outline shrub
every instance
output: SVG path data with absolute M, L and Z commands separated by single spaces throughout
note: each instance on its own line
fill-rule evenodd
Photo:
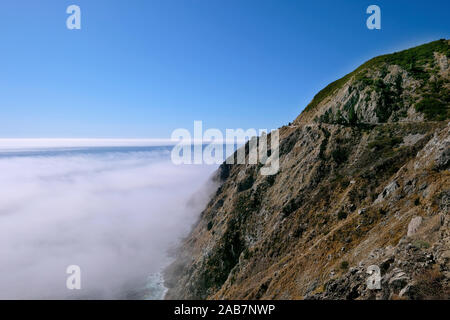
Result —
M 244 219 L 253 213 L 259 210 L 260 208 L 260 202 L 258 198 L 247 193 L 242 193 L 237 199 L 234 205 L 234 208 L 237 214 L 243 219 Z
M 342 189 L 345 189 L 349 186 L 350 182 L 348 179 L 343 179 L 342 181 L 341 179 L 340 185 Z
M 352 106 L 349 111 L 348 114 L 348 120 L 350 125 L 352 125 L 356 124 L 358 119 L 357 120 L 357 115 L 355 111 L 353 106 Z
M 348 152 L 346 149 L 342 148 L 338 148 L 332 151 L 332 157 L 333 159 L 338 165 L 344 162 L 348 159 Z
M 301 206 L 302 202 L 301 198 L 294 198 L 296 199 L 292 199 L 283 207 L 282 211 L 285 218 L 295 211 Z
M 254 181 L 255 181 L 253 175 L 248 175 L 243 181 L 239 182 L 237 187 L 237 191 L 240 192 L 250 189 L 253 185 Z
M 279 154 L 282 156 L 291 152 L 291 150 L 292 150 L 299 139 L 299 131 L 295 131 L 295 132 L 291 134 L 288 138 L 284 139 L 281 143 Z
M 416 104 L 415 108 L 417 112 L 422 112 L 427 120 L 432 120 L 441 121 L 445 120 L 448 116 L 448 108 L 445 104 L 438 100 L 430 97 L 426 97 L 418 103 Z
M 220 288 L 229 276 L 230 272 L 239 261 L 239 257 L 245 248 L 245 244 L 239 231 L 241 226 L 237 220 L 233 219 L 228 222 L 226 230 L 223 236 L 223 244 L 214 250 L 208 258 L 206 262 L 206 267 L 201 277 L 201 282 L 205 285 L 200 287 L 197 294 L 199 297 L 206 298 L 206 291 L 210 288 Z
M 414 285 L 409 296 L 413 299 L 422 299 L 426 300 L 430 299 L 437 300 L 447 300 L 450 295 L 450 289 L 445 284 L 445 276 L 436 268 L 432 268 L 434 269 L 427 270 L 419 274 L 416 280 L 416 285 Z
M 344 211 L 340 211 L 338 214 L 338 219 L 341 220 L 346 219 L 347 217 L 347 213 Z
M 294 237 L 297 238 L 301 237 L 306 230 L 305 226 L 303 225 L 299 225 L 301 226 L 298 226 L 295 230 L 293 234 Z
M 385 149 L 390 149 L 403 142 L 403 138 L 399 137 L 393 137 L 381 136 L 383 137 L 378 137 L 373 141 L 368 144 L 369 149 L 373 149 L 374 147 L 376 151 L 377 151 Z
M 322 141 L 320 145 L 319 156 L 320 159 L 325 160 L 325 153 L 330 135 L 331 135 L 329 131 L 324 128 L 320 127 L 322 128 L 320 128 L 324 135 L 324 139 Z
M 428 249 L 430 246 L 431 245 L 427 242 L 423 240 L 417 240 L 412 243 L 412 244 L 415 248 L 422 249 Z
M 220 165 L 219 170 L 219 176 L 221 181 L 224 181 L 229 177 L 231 169 L 231 165 L 224 163 Z
M 375 112 L 380 122 L 386 122 L 394 111 L 398 109 L 397 103 L 398 97 L 397 93 L 391 89 L 390 84 L 385 84 L 382 80 L 378 79 L 375 83 L 375 90 L 380 93 L 375 110 Z
M 349 262 L 347 261 L 342 261 L 340 267 L 341 269 L 345 271 L 346 270 L 347 270 L 349 266 Z
M 268 177 L 267 175 L 266 181 L 269 186 L 271 186 L 275 183 L 276 177 L 276 175 L 269 175 Z

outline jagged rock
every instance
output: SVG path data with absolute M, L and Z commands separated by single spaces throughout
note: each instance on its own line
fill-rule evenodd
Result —
M 311 284 L 306 291 L 307 296 L 309 294 L 316 289 L 319 284 L 319 281 L 315 280 L 311 283 Z
M 404 287 L 407 283 L 409 279 L 405 272 L 404 272 L 400 269 L 394 269 L 393 272 L 392 276 L 389 279 L 389 286 L 390 286 L 395 290 L 399 290 Z
M 407 195 L 411 195 L 414 192 L 415 188 L 416 181 L 413 179 L 411 180 L 407 180 L 404 185 L 403 190 Z
M 382 201 L 386 198 L 390 196 L 393 192 L 399 188 L 399 183 L 398 185 L 397 181 L 393 181 L 385 187 L 382 193 L 380 194 L 379 195 L 375 202 L 376 203 L 378 203 Z
M 422 217 L 418 216 L 413 218 L 412 218 L 408 226 L 408 230 L 407 235 L 410 236 L 414 235 L 415 234 L 422 223 Z
M 404 137 L 403 140 L 402 146 L 412 146 L 414 145 L 421 140 L 425 136 L 422 134 L 412 134 Z
M 400 290 L 399 294 L 399 298 L 400 297 L 408 296 L 410 294 L 411 288 L 411 284 L 407 284 L 404 288 Z

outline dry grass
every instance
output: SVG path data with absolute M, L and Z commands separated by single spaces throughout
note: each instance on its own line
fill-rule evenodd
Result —
M 444 283 L 445 277 L 436 266 L 435 268 L 426 271 L 418 275 L 416 279 L 415 292 L 416 297 L 415 298 L 423 300 L 446 300 L 450 299 L 450 289 L 447 285 L 445 288 Z

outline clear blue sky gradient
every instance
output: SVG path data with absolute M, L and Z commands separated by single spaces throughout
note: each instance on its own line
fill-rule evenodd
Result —
M 175 128 L 193 129 L 193 120 L 203 120 L 205 128 L 276 128 L 293 120 L 320 89 L 349 72 L 372 57 L 450 36 L 450 1 L 376 0 L 372 1 L 228 0 L 52 0 L 36 1 L 6 0 L 0 2 L 0 138 L 168 138 Z M 372 4 L 380 5 L 382 12 L 382 29 L 374 32 L 366 28 L 366 8 Z M 82 30 L 66 29 L 66 7 L 72 4 L 80 5 L 82 13 Z

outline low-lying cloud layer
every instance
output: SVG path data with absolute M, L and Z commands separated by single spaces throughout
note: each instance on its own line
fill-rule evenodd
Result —
M 159 271 L 168 261 L 167 250 L 189 231 L 190 226 L 194 223 L 207 200 L 207 192 L 202 191 L 216 167 L 210 166 L 174 166 L 169 159 L 169 151 L 151 152 L 113 152 L 94 154 L 52 154 L 41 156 L 0 157 L 0 299 L 57 298 L 125 298 L 145 284 L 145 278 L 150 274 Z M 66 268 L 70 265 L 80 265 L 82 290 L 67 290 L 66 285 Z M 201 198 L 191 202 L 193 194 Z

